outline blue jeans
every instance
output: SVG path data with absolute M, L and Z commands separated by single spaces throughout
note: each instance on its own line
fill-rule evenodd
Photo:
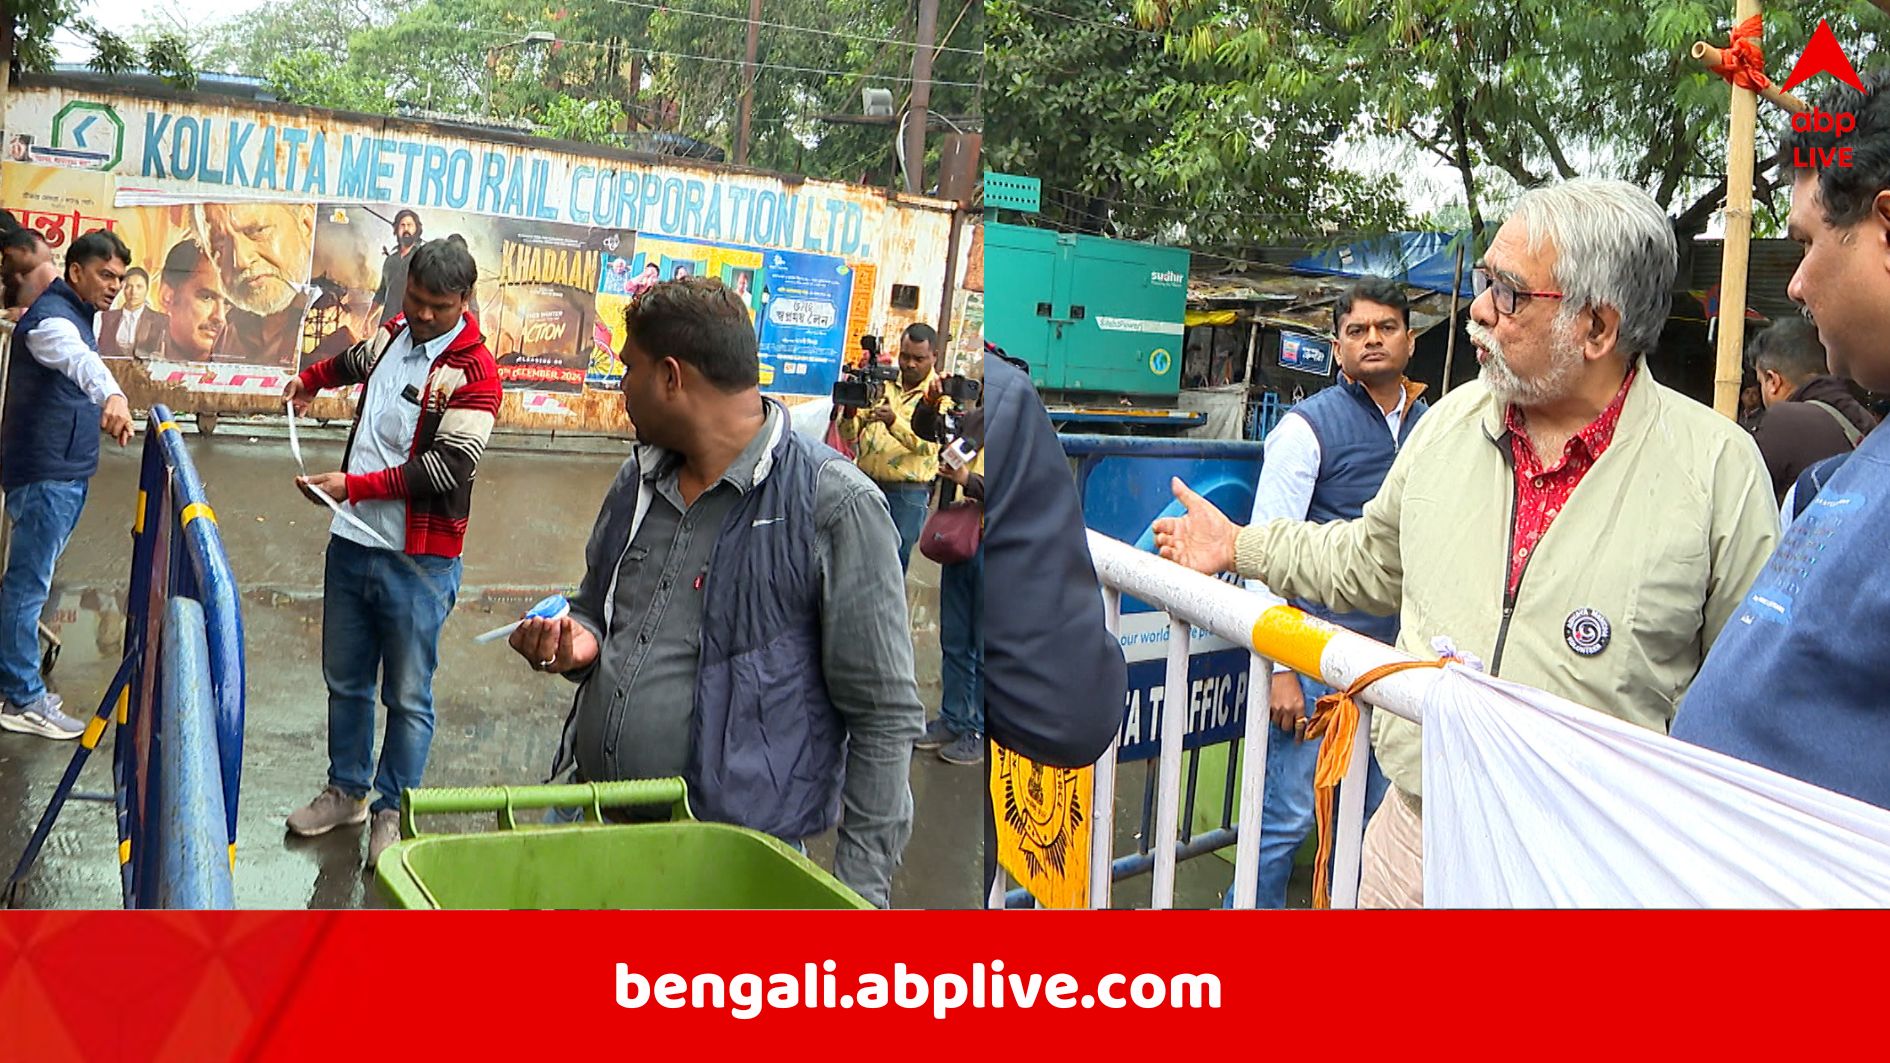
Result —
M 962 563 L 942 566 L 940 627 L 942 696 L 940 716 L 955 735 L 984 733 L 984 662 L 983 629 L 984 603 L 984 552 L 982 544 L 972 558 Z
M 15 705 L 25 705 L 47 692 L 39 669 L 38 622 L 48 597 L 56 563 L 75 529 L 87 497 L 87 481 L 41 481 L 25 484 L 6 493 L 5 510 L 13 525 L 4 575 L 0 580 L 0 694 Z
M 421 786 L 434 728 L 431 684 L 437 664 L 439 633 L 456 600 L 461 571 L 460 560 L 434 556 L 394 554 L 331 535 L 326 560 L 323 625 L 323 674 L 329 696 L 329 783 L 357 799 L 376 791 L 374 812 L 398 808 L 403 789 Z M 377 671 L 380 699 L 387 711 L 387 726 L 377 771 L 373 759 Z
M 887 500 L 892 518 L 899 535 L 899 549 L 902 569 L 909 568 L 910 557 L 920 535 L 929 511 L 930 488 L 923 484 L 899 484 L 877 483 Z
M 1265 725 L 1269 728 L 1265 788 L 1263 799 L 1256 908 L 1285 908 L 1287 886 L 1292 874 L 1295 855 L 1317 823 L 1313 782 L 1320 741 L 1297 741 L 1291 732 L 1283 730 L 1269 720 Z M 1387 791 L 1388 784 L 1373 754 L 1368 762 L 1365 817 L 1368 821 Z M 1331 692 L 1331 688 L 1311 678 L 1300 676 L 1305 714 L 1310 717 L 1318 698 Z M 1224 899 L 1224 907 L 1233 907 L 1233 892 L 1230 887 Z

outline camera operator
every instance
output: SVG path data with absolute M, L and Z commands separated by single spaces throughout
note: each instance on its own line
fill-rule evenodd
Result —
M 984 599 L 984 553 L 981 536 L 977 552 L 966 561 L 941 566 L 941 602 L 940 627 L 942 696 L 939 717 L 930 722 L 914 748 L 937 751 L 942 761 L 973 766 L 984 760 L 984 658 L 983 635 Z M 984 414 L 980 405 L 981 381 L 968 376 L 936 377 L 911 415 L 914 434 L 940 445 L 938 507 L 951 506 L 960 491 L 982 511 L 984 495 Z M 943 408 L 948 399 L 952 409 Z
M 930 486 L 938 472 L 938 445 L 919 438 L 911 428 L 912 413 L 933 381 L 937 335 L 931 327 L 921 323 L 909 326 L 901 336 L 896 387 L 883 388 L 878 403 L 869 408 L 851 408 L 840 419 L 840 436 L 855 449 L 856 465 L 876 483 L 887 501 L 900 537 L 901 564 L 909 566 L 910 555 L 925 521 Z

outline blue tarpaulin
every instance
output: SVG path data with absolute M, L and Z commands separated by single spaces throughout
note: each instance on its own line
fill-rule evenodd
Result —
M 1290 268 L 1304 272 L 1357 277 L 1375 275 L 1403 281 L 1409 285 L 1443 293 L 1450 292 L 1455 271 L 1455 240 L 1469 241 L 1468 230 L 1458 233 L 1407 232 L 1332 248 L 1321 254 L 1292 262 Z M 1473 295 L 1470 277 L 1471 260 L 1466 260 L 1459 293 L 1467 299 Z

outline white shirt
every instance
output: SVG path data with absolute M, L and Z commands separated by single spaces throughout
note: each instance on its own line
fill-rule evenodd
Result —
M 358 427 L 346 471 L 349 475 L 364 475 L 403 465 L 409 460 L 421 407 L 419 401 L 410 401 L 402 396 L 410 386 L 414 395 L 422 397 L 430 365 L 464 329 L 465 316 L 442 336 L 420 344 L 413 343 L 410 329 L 404 329 L 391 342 L 370 375 L 358 414 Z M 350 513 L 376 531 L 397 550 L 405 547 L 407 504 L 404 499 L 379 499 L 358 503 L 343 503 Z M 370 548 L 386 547 L 337 515 L 331 522 L 331 534 Z
M 1250 523 L 1257 526 L 1276 519 L 1306 520 L 1322 460 L 1320 444 L 1311 424 L 1303 415 L 1289 411 L 1268 434 L 1264 447 L 1263 467 L 1256 489 Z M 1408 405 L 1408 394 L 1401 387 L 1397 406 L 1383 415 L 1396 447 Z M 1259 581 L 1248 580 L 1247 588 L 1275 605 L 1285 601 Z M 1291 670 L 1284 666 L 1274 664 L 1275 673 Z
M 41 319 L 39 325 L 26 336 L 25 345 L 32 357 L 41 364 L 62 374 L 79 386 L 92 402 L 102 406 L 110 398 L 123 396 L 122 390 L 95 349 L 85 343 L 75 325 L 65 318 L 50 316 Z
M 126 351 L 131 351 L 135 345 L 138 324 L 146 308 L 142 306 L 134 310 L 126 310 L 121 312 L 116 338 L 119 346 Z

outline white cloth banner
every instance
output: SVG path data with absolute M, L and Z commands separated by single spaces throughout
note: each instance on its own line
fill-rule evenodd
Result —
M 1424 891 L 1427 908 L 1519 907 L 1714 908 L 1873 907 L 1890 904 L 1890 811 L 1626 723 L 1550 695 L 1451 666 L 1423 703 Z

